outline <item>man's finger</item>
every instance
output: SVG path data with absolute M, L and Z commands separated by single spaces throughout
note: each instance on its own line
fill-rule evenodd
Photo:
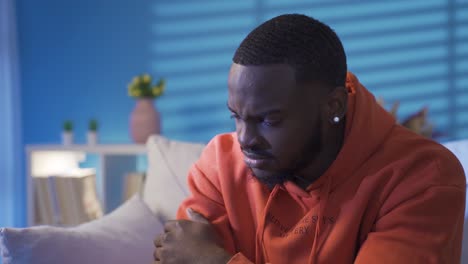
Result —
M 162 247 L 163 241 L 165 240 L 166 234 L 167 233 L 164 233 L 159 235 L 155 238 L 154 242 L 154 246 L 157 247 Z
M 160 248 L 156 248 L 153 253 L 153 259 L 156 261 L 160 261 Z
M 197 212 L 190 208 L 188 208 L 187 207 L 186 212 L 190 220 L 201 223 L 209 224 L 209 221 L 207 219 Z
M 168 233 L 169 232 L 175 232 L 180 226 L 178 222 L 181 220 L 168 220 L 164 225 L 164 232 Z

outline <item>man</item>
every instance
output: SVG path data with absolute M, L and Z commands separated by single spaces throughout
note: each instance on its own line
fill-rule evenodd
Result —
M 339 39 L 329 27 L 310 17 L 294 14 L 275 17 L 252 31 L 240 45 L 234 56 L 228 80 L 228 105 L 236 124 L 236 133 L 219 135 L 211 141 L 189 173 L 188 182 L 191 194 L 179 208 L 178 221 L 168 221 L 164 233 L 156 238 L 154 256 L 157 263 L 455 263 L 460 261 L 465 199 L 465 176 L 457 159 L 447 150 L 438 144 L 415 134 L 397 124 L 392 116 L 379 106 L 375 99 L 352 73 L 347 73 L 345 52 Z

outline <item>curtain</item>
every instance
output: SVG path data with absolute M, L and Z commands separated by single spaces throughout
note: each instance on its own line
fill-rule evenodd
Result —
M 24 179 L 21 168 L 22 152 L 21 142 L 19 80 L 18 75 L 19 71 L 17 45 L 16 24 L 14 0 L 0 0 L 0 226 L 19 226 L 24 224 L 25 207 L 21 205 L 25 198 L 25 192 L 21 191 L 24 185 Z

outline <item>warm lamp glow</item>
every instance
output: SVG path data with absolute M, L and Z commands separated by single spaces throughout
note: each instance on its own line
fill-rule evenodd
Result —
M 59 174 L 69 173 L 75 171 L 79 168 L 79 163 L 85 160 L 85 153 L 81 152 L 59 151 L 34 151 L 31 156 L 31 175 L 35 177 L 44 177 L 51 176 Z

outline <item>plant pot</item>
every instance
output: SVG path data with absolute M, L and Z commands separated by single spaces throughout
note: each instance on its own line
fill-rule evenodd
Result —
M 63 131 L 62 134 L 62 144 L 66 146 L 72 145 L 73 143 L 73 132 L 71 132 Z
M 132 112 L 130 116 L 130 129 L 129 127 L 131 137 L 135 143 L 144 144 L 150 135 L 155 134 L 160 134 L 161 130 L 160 125 L 160 113 L 156 109 L 154 105 L 154 99 L 142 98 L 136 101 L 135 107 Z
M 97 145 L 98 140 L 98 136 L 96 131 L 88 131 L 87 134 L 87 139 L 88 145 Z

